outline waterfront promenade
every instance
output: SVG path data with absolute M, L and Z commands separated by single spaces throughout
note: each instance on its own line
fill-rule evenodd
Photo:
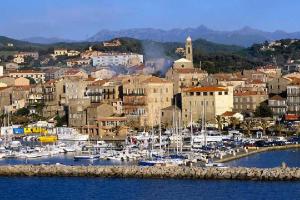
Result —
M 169 179 L 209 179 L 232 180 L 258 180 L 273 181 L 278 180 L 300 181 L 300 168 L 291 168 L 283 167 L 263 169 L 259 168 L 245 168 L 241 167 L 225 168 L 212 168 L 190 167 L 184 167 L 174 166 L 170 167 L 162 166 L 149 167 L 129 166 L 74 166 L 52 165 L 40 165 L 36 166 L 30 165 L 17 165 L 13 166 L 0 166 L 0 176 L 29 176 L 52 177 L 90 177 L 113 178 L 146 178 Z
M 238 152 L 234 152 L 236 153 L 230 154 L 225 156 L 220 159 L 214 160 L 217 162 L 224 163 L 235 160 L 245 157 L 250 156 L 254 154 L 260 153 L 268 151 L 272 151 L 289 149 L 294 148 L 300 148 L 300 144 L 293 144 L 289 145 L 278 146 L 266 147 L 254 147 L 246 149 L 241 150 Z

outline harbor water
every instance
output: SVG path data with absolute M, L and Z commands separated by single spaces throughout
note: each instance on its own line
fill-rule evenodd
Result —
M 118 200 L 116 199 L 129 200 L 137 199 L 146 200 L 161 199 L 168 200 L 187 199 L 191 200 L 208 199 L 229 199 L 233 200 L 248 199 L 270 199 L 274 200 L 279 199 L 299 199 L 300 182 L 267 182 L 245 181 L 221 181 L 199 180 L 174 180 L 140 179 L 112 179 L 90 178 L 42 178 L 32 177 L 26 178 L 22 177 L 10 178 L 2 177 L 0 180 L 0 191 L 6 191 L 2 193 L 2 199 L 27 199 L 32 200 L 37 199 L 54 200 L 58 199 L 71 200 L 84 200 L 103 199 Z
M 105 178 L 44 177 L 0 177 L 0 190 L 6 192 L 2 194 L 2 199 L 47 199 L 51 200 L 60 199 L 70 199 L 74 200 L 79 199 L 126 199 L 141 199 L 145 200 L 162 199 L 170 199 L 174 200 L 181 199 L 187 199 L 191 200 L 196 199 L 264 199 L 299 199 L 300 182 L 289 182 L 285 181 L 281 182 L 247 181 L 203 180 L 177 180 L 169 179 L 165 180 L 159 179 L 133 179 Z M 289 166 L 300 167 L 299 149 L 288 149 L 290 150 L 266 152 L 231 162 L 226 164 L 233 166 L 268 167 L 274 167 L 279 166 L 281 162 L 286 162 Z M 73 164 L 75 163 L 71 158 L 65 157 L 52 157 L 49 162 L 54 162 L 66 160 Z M 111 164 L 110 160 L 102 163 L 96 164 Z M 15 160 L 10 160 L 10 162 L 18 162 Z
M 251 155 L 247 157 L 245 157 L 226 163 L 226 165 L 233 166 L 249 167 L 266 168 L 270 168 L 277 167 L 281 166 L 282 162 L 284 162 L 290 167 L 300 167 L 300 149 L 296 148 L 298 149 L 292 149 L 273 151 L 268 151 Z

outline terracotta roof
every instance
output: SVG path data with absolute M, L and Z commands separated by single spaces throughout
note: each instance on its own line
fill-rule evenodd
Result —
M 97 118 L 96 121 L 125 121 L 128 119 L 125 117 L 100 117 L 102 118 Z
M 223 116 L 230 117 L 234 115 L 235 113 L 236 115 L 236 112 L 228 111 L 225 112 L 221 115 Z
M 101 79 L 103 80 L 99 80 L 95 81 L 89 85 L 96 85 L 100 86 L 106 83 L 107 81 L 108 83 L 108 79 Z
M 198 68 L 184 68 L 180 69 L 175 69 L 173 70 L 179 73 L 206 73 L 206 71 L 204 71 Z
M 272 97 L 268 100 L 286 100 L 284 98 L 278 95 L 276 95 Z
M 13 70 L 8 73 L 44 73 L 44 72 L 33 70 Z
M 32 87 L 30 86 L 13 86 L 13 89 L 16 90 L 28 90 Z
M 209 86 L 205 86 L 203 87 L 193 87 L 187 88 L 183 91 L 188 92 L 207 92 L 222 91 L 227 91 L 229 90 L 224 87 Z
M 86 79 L 84 80 L 87 81 L 95 81 L 96 79 L 97 78 L 89 77 Z
M 264 84 L 264 82 L 260 80 L 251 80 L 247 83 L 254 84 Z
M 235 91 L 234 96 L 247 96 L 262 95 L 267 95 L 267 94 L 263 92 L 253 91 L 239 91 L 237 92 L 236 93 Z
M 143 83 L 171 83 L 171 82 L 165 79 L 153 76 L 149 78 L 142 82 Z

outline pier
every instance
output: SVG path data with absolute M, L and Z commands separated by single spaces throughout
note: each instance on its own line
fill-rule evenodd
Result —
M 52 165 L 40 165 L 36 166 L 30 165 L 17 165 L 13 166 L 0 166 L 0 176 L 17 176 L 30 177 L 34 176 L 41 177 L 90 177 L 113 178 L 144 178 L 167 179 L 203 179 L 226 180 L 240 180 L 285 181 L 300 181 L 300 168 L 289 168 L 285 166 L 276 168 L 269 168 L 265 169 L 259 168 L 245 168 L 241 167 L 233 168 L 220 168 L 182 167 L 172 167 L 160 166 L 150 167 L 128 166 L 74 166 Z

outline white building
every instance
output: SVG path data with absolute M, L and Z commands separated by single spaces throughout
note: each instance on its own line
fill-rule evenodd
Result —
M 127 67 L 136 66 L 142 64 L 143 64 L 143 55 L 139 54 L 131 53 L 104 53 L 101 55 L 97 55 L 99 56 L 92 57 L 93 66 L 129 66 Z
M 3 76 L 4 71 L 4 67 L 2 66 L 0 66 L 0 77 Z

